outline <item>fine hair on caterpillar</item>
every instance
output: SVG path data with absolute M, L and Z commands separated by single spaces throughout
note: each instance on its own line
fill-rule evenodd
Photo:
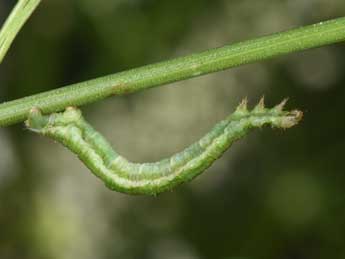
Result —
M 68 107 L 64 112 L 47 115 L 43 115 L 38 108 L 31 109 L 25 125 L 31 130 L 37 133 L 51 138 L 62 144 L 76 154 L 83 163 L 112 190 L 132 194 L 143 194 L 154 195 L 173 188 L 180 184 L 191 180 L 203 172 L 231 146 L 233 142 L 239 139 L 255 128 L 259 128 L 265 125 L 269 125 L 275 128 L 289 128 L 297 124 L 302 118 L 302 112 L 296 110 L 288 111 L 283 110 L 286 100 L 271 109 L 265 108 L 263 97 L 253 110 L 247 110 L 247 100 L 243 100 L 234 112 L 225 119 L 216 124 L 205 136 L 182 151 L 158 162 L 148 163 L 132 163 L 117 153 L 100 133 L 94 130 L 91 125 L 87 123 L 79 109 L 74 107 Z

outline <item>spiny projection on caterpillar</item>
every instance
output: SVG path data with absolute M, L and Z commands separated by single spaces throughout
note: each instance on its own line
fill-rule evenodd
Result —
M 271 125 L 272 127 L 285 129 L 296 125 L 302 118 L 302 112 L 297 110 L 289 111 L 282 110 L 287 100 L 270 109 L 264 107 L 263 97 L 253 110 L 248 110 L 246 99 L 242 101 L 235 111 L 224 120 L 215 125 L 212 130 L 197 142 L 191 145 L 181 152 L 160 161 L 151 163 L 132 163 L 114 151 L 105 138 L 88 124 L 82 116 L 81 111 L 74 107 L 68 107 L 63 113 L 54 113 L 50 115 L 43 115 L 38 108 L 34 108 L 30 111 L 26 125 L 30 130 L 53 139 L 61 143 L 77 155 L 82 162 L 98 177 L 104 182 L 106 186 L 113 190 L 130 194 L 143 194 L 154 195 L 173 188 L 180 184 L 191 180 L 203 172 L 231 146 L 233 142 L 239 139 L 255 128 L 259 128 L 265 125 Z

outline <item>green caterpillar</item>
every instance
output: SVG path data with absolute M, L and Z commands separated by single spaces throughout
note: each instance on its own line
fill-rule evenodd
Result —
M 102 135 L 93 129 L 83 118 L 80 110 L 70 106 L 63 113 L 56 113 L 46 116 L 42 115 L 38 108 L 34 108 L 30 111 L 26 125 L 30 130 L 51 138 L 61 143 L 77 155 L 82 162 L 112 190 L 132 194 L 145 194 L 154 195 L 173 188 L 180 184 L 191 180 L 205 170 L 229 148 L 233 142 L 239 139 L 252 129 L 268 125 L 278 128 L 289 128 L 297 124 L 302 117 L 302 112 L 296 110 L 292 111 L 283 111 L 285 101 L 271 109 L 266 109 L 262 98 L 258 105 L 251 111 L 247 111 L 247 101 L 243 100 L 234 113 L 230 115 L 224 120 L 215 125 L 213 129 L 197 142 L 193 144 L 181 152 L 160 161 L 152 163 L 133 163 L 116 153 Z

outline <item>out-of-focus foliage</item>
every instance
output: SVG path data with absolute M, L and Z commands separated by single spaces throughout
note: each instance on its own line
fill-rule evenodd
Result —
M 189 258 L 314 258 L 345 258 L 345 180 L 343 155 L 345 123 L 345 61 L 345 44 L 337 45 L 287 56 L 122 97 L 116 97 L 84 107 L 85 114 L 98 130 L 106 135 L 121 154 L 137 161 L 153 161 L 171 154 L 183 148 L 203 135 L 214 123 L 228 114 L 245 95 L 255 103 L 263 93 L 271 106 L 284 97 L 290 97 L 290 107 L 297 107 L 305 111 L 305 118 L 300 125 L 285 132 L 268 130 L 258 132 L 238 143 L 204 174 L 191 183 L 154 198 L 150 197 L 129 196 L 109 191 L 68 151 L 47 139 L 29 133 L 20 125 L 0 130 L 0 258 L 85 258 Z M 52 0 L 44 1 L 18 36 L 0 69 L 0 101 L 10 100 L 76 82 L 209 48 L 344 15 L 345 5 L 344 0 L 291 0 L 287 1 L 219 0 L 210 1 L 202 0 L 112 0 Z M 0 20 L 2 23 L 15 1 L 0 0 Z

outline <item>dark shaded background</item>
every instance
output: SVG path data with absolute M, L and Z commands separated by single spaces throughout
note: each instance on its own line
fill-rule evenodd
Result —
M 344 43 L 286 56 L 126 96 L 107 99 L 83 108 L 87 118 L 109 139 L 120 153 L 135 161 L 153 161 L 170 155 L 195 141 L 210 129 L 212 125 L 232 111 L 243 97 L 247 96 L 253 105 L 264 93 L 269 107 L 290 96 L 289 108 L 299 108 L 305 112 L 305 118 L 299 126 L 285 132 L 268 129 L 257 131 L 239 142 L 199 178 L 174 190 L 156 197 L 129 196 L 109 191 L 68 151 L 51 141 L 28 132 L 20 125 L 0 129 L 0 258 L 61 258 L 65 259 L 84 258 L 150 258 L 188 259 L 209 258 L 269 258 L 290 259 L 345 258 L 345 177 L 344 173 L 345 119 L 345 47 Z M 6 101 L 115 72 L 263 35 L 344 15 L 345 5 L 344 0 L 263 0 L 259 1 L 247 0 L 173 0 L 51 0 L 44 1 L 18 36 L 0 68 L 0 101 Z M 0 21 L 3 21 L 16 1 L 0 0 Z

